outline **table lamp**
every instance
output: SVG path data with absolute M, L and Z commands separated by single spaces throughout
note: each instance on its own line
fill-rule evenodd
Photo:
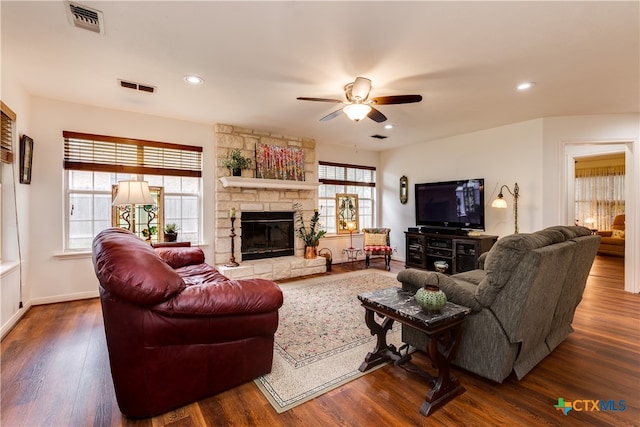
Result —
M 347 223 L 347 228 L 350 234 L 350 248 L 348 249 L 353 249 L 353 242 L 352 237 L 356 227 L 356 223 L 352 221 L 348 222 Z
M 148 182 L 144 181 L 128 180 L 126 181 L 120 181 L 118 184 L 117 192 L 112 205 L 120 207 L 121 214 L 120 216 L 123 221 L 127 223 L 128 227 L 126 228 L 136 234 L 135 219 L 135 205 L 154 205 L 156 204 L 150 193 Z M 130 206 L 131 217 L 129 220 L 129 210 L 125 208 L 123 210 L 122 206 Z

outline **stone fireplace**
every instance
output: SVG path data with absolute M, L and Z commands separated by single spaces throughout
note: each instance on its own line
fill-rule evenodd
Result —
M 294 255 L 294 223 L 293 212 L 253 212 L 250 211 L 242 213 L 241 222 L 241 253 L 243 261 Z
M 275 280 L 285 278 L 318 273 L 326 271 L 326 259 L 321 257 L 309 260 L 303 258 L 304 243 L 292 233 L 293 243 L 287 250 L 291 255 L 279 256 L 281 251 L 268 246 L 274 239 L 282 241 L 284 234 L 281 228 L 268 227 L 264 225 L 255 226 L 245 222 L 259 214 L 286 213 L 289 218 L 293 218 L 294 203 L 300 203 L 304 218 L 310 218 L 317 206 L 317 164 L 315 154 L 315 140 L 283 135 L 220 124 L 215 125 L 216 140 L 215 229 L 214 255 L 217 268 L 226 276 L 233 279 L 251 277 L 261 277 Z M 255 158 L 255 149 L 258 142 L 263 144 L 302 148 L 304 152 L 304 169 L 305 181 L 291 181 L 255 178 L 255 161 L 252 169 L 242 170 L 242 177 L 232 177 L 230 173 L 224 166 L 224 161 L 232 149 L 240 149 L 244 157 Z M 236 212 L 234 248 L 235 259 L 241 263 L 239 267 L 228 268 L 223 265 L 230 260 L 231 253 L 230 222 L 230 211 L 232 207 Z M 272 233 L 267 236 L 258 237 L 253 249 L 245 251 L 243 238 L 246 231 L 254 233 Z

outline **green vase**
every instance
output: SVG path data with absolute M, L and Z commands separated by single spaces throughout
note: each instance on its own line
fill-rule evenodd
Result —
M 431 312 L 437 312 L 443 308 L 447 302 L 446 294 L 436 285 L 427 284 L 416 292 L 415 299 L 417 303 L 424 311 Z

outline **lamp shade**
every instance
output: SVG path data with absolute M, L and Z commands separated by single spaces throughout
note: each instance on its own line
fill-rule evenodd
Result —
M 357 122 L 363 119 L 368 115 L 372 108 L 368 105 L 364 104 L 349 104 L 344 107 L 343 110 L 348 117 L 352 120 Z
M 112 204 L 113 206 L 142 204 L 143 205 L 155 205 L 155 202 L 150 193 L 148 182 L 144 181 L 120 181 L 118 184 L 118 188 L 116 196 Z
M 491 207 L 496 208 L 507 208 L 507 202 L 501 197 L 499 197 L 492 201 L 491 206 Z

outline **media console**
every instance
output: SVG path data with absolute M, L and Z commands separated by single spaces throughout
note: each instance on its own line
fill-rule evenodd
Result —
M 434 261 L 444 261 L 449 265 L 445 274 L 454 274 L 479 268 L 478 258 L 481 254 L 490 250 L 497 240 L 499 236 L 486 235 L 472 236 L 450 235 L 439 233 L 426 233 L 409 231 L 405 232 L 406 244 L 406 255 L 405 268 L 415 268 L 434 271 Z

